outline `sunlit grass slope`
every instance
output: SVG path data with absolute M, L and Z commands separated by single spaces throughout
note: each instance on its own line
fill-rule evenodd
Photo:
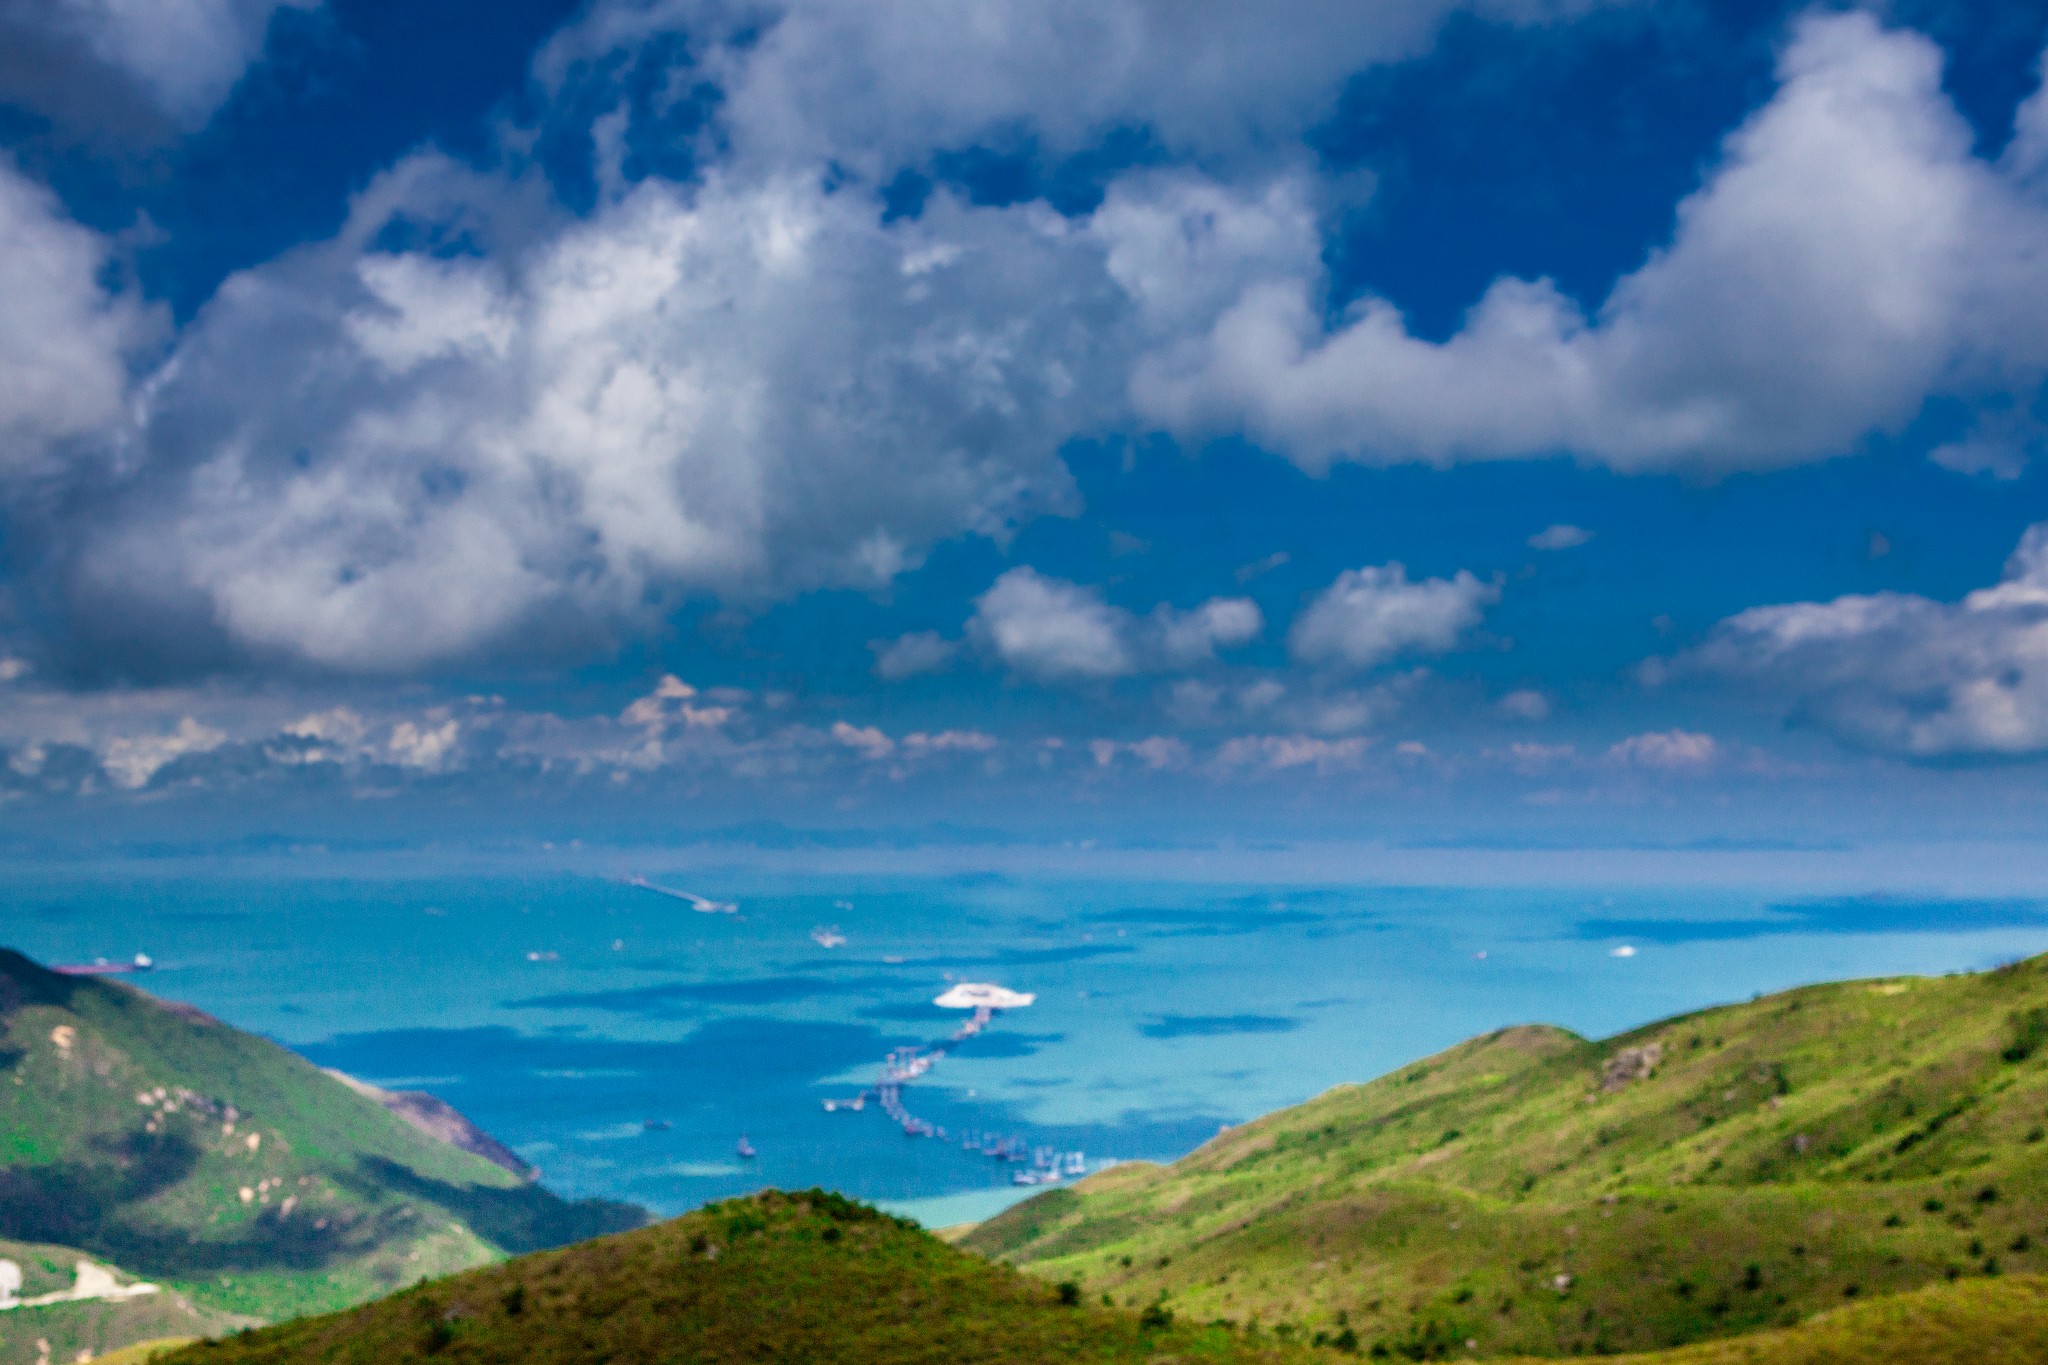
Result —
M 1517 1027 L 1474 1039 L 1420 1063 L 1228 1131 L 1173 1166 L 1130 1165 L 1026 1202 L 970 1232 L 961 1244 L 1126 1305 L 1163 1302 L 1185 1319 L 1254 1322 L 1298 1340 L 1339 1339 L 1405 1357 L 1643 1350 L 1789 1324 L 1822 1310 L 1932 1283 L 2048 1267 L 2048 964 L 2039 958 L 1984 975 L 1834 983 L 1668 1020 L 1595 1044 L 1556 1028 Z
M 1828 1312 L 1797 1328 L 1766 1331 L 1653 1353 L 1616 1358 L 1627 1365 L 2037 1365 L 2048 1358 L 2048 1277 L 2031 1275 L 1945 1284 Z
M 644 1215 L 628 1206 L 568 1203 L 482 1159 L 425 1135 L 283 1048 L 118 982 L 52 974 L 16 954 L 0 949 L 0 1236 L 76 1248 L 127 1273 L 180 1290 L 203 1308 L 267 1319 L 351 1305 L 409 1282 L 638 1223 Z
M 797 1365 L 1062 1365 L 1066 1362 L 1295 1365 L 1406 1353 L 1349 1341 L 1316 1347 L 1261 1331 L 1194 1325 L 1164 1313 L 1110 1308 L 947 1246 L 927 1233 L 837 1196 L 814 1191 L 729 1201 L 667 1224 L 536 1255 L 416 1288 L 347 1313 L 271 1328 L 175 1353 L 163 1365 L 393 1365 L 429 1361 L 481 1365 L 726 1365 L 772 1360 Z M 2020 1365 L 2048 1359 L 2048 1279 L 2032 1275 L 1964 1280 L 1835 1309 L 1797 1326 L 1625 1358 L 1637 1365 Z
M 1052 1365 L 1056 1362 L 1279 1362 L 1308 1360 L 1313 1352 L 1224 1330 L 1172 1324 L 1151 1316 L 1065 1300 L 1056 1287 L 950 1247 L 913 1226 L 832 1194 L 814 1192 L 731 1200 L 664 1224 L 518 1260 L 409 1290 L 347 1313 L 286 1324 L 177 1353 L 167 1365 L 390 1365 L 427 1360 L 502 1365 L 738 1365 L 770 1360 L 798 1365 Z

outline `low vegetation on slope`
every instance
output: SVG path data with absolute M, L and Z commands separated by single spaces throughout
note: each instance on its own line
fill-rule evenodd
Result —
M 1617 1365 L 2037 1365 L 2048 1358 L 2048 1277 L 2031 1275 L 1945 1284 L 1828 1312 L 1795 1329 L 1765 1331 L 1665 1351 L 1617 1358 Z
M 1054 1286 L 956 1250 L 907 1224 L 832 1194 L 814 1191 L 734 1200 L 669 1223 L 423 1285 L 364 1308 L 197 1345 L 163 1358 L 159 1365 L 634 1365 L 736 1365 L 771 1360 L 797 1365 L 1061 1365 L 1070 1362 L 1143 1365 L 1320 1365 L 1387 1352 L 1343 1340 L 1316 1347 L 1253 1328 L 1192 1325 L 1157 1307 L 1139 1311 L 1090 1305 L 1072 1286 Z M 2048 1277 L 2018 1276 L 1962 1281 L 1835 1309 L 1797 1327 L 1625 1358 L 1634 1365 L 2026 1365 L 2048 1358 Z
M 1478 1038 L 1366 1085 L 1350 1086 L 1227 1132 L 1171 1167 L 1129 1166 L 1026 1202 L 974 1230 L 961 1243 L 1121 1305 L 1163 1304 L 1186 1319 L 1258 1323 L 1266 1332 L 1416 1359 L 1469 1354 L 1558 1354 L 1644 1350 L 1795 1323 L 1820 1310 L 1930 1284 L 2048 1267 L 2048 962 L 2037 959 L 1978 976 L 1835 983 L 1669 1020 L 1597 1044 L 1551 1028 L 1515 1028 Z
M 205 1311 L 267 1320 L 348 1306 L 415 1280 L 641 1223 L 645 1214 L 625 1205 L 567 1202 L 482 1158 L 427 1135 L 283 1048 L 118 982 L 57 975 L 0 949 L 0 1236 L 65 1248 L 177 1292 Z M 60 1317 L 101 1311 L 81 1305 L 35 1311 Z M 50 1343 L 57 1359 L 73 1344 L 60 1336 Z M 15 1332 L 0 1314 L 0 1340 Z
M 1176 1325 L 1163 1314 L 1110 1310 L 1080 1302 L 1077 1295 L 952 1248 L 909 1224 L 832 1194 L 813 1192 L 732 1200 L 661 1225 L 525 1258 L 412 1289 L 347 1313 L 282 1325 L 176 1352 L 164 1365 L 389 1365 L 430 1359 L 452 1365 L 750 1365 L 763 1360 L 824 1365 L 1047 1365 L 1051 1362 L 1300 1362 L 1308 1351 L 1219 1329 Z

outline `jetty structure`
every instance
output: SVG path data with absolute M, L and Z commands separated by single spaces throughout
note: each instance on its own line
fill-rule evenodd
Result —
M 1035 1002 L 1036 994 L 1016 991 L 995 984 L 963 982 L 950 987 L 932 1002 L 940 1008 L 969 1011 L 969 1016 L 942 1041 L 928 1046 L 906 1045 L 890 1051 L 873 1086 L 850 1098 L 823 1100 L 826 1112 L 862 1112 L 870 1098 L 910 1138 L 951 1139 L 944 1129 L 910 1112 L 902 1102 L 903 1088 L 928 1073 L 954 1047 L 984 1031 L 1000 1011 L 1027 1007 Z M 1012 1182 L 1022 1185 L 1053 1184 L 1065 1177 L 1086 1174 L 1086 1154 L 1030 1145 L 1017 1135 L 963 1133 L 960 1144 L 964 1150 L 981 1153 L 1003 1162 L 1031 1164 L 1012 1174 Z
M 697 894 L 660 885 L 638 874 L 626 874 L 617 879 L 621 884 L 687 903 L 699 913 L 716 914 L 738 914 L 739 903 L 714 900 Z

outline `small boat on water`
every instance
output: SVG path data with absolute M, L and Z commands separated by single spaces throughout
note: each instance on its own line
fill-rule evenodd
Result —
M 757 1150 L 743 1134 L 736 1145 L 736 1155 L 742 1159 L 754 1159 L 757 1155 Z

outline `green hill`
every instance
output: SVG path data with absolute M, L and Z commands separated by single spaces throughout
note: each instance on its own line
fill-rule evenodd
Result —
M 1303 1362 L 1310 1352 L 1216 1328 L 1187 1327 L 1151 1316 L 1065 1301 L 1057 1288 L 948 1246 L 911 1225 L 829 1193 L 793 1195 L 767 1194 L 714 1205 L 672 1222 L 474 1271 L 335 1316 L 303 1320 L 188 1349 L 166 1358 L 166 1365 L 385 1365 L 424 1360 L 512 1365 L 751 1365 L 762 1360 L 823 1365 L 1050 1365 L 1054 1363 Z
M 49 1245 L 61 1267 L 83 1257 L 160 1285 L 199 1312 L 205 1323 L 167 1323 L 185 1334 L 229 1316 L 269 1320 L 349 1306 L 413 1281 L 644 1222 L 640 1209 L 593 1201 L 572 1204 L 469 1151 L 420 1131 L 376 1101 L 280 1047 L 117 981 L 52 974 L 13 952 L 0 950 L 0 1237 Z M 83 1319 L 103 1312 L 80 1304 L 28 1311 Z M 0 1344 L 20 1331 L 0 1312 Z M 80 1341 L 79 1350 L 113 1343 Z
M 2037 959 L 1982 975 L 1829 984 L 1664 1021 L 1597 1044 L 1549 1027 L 1503 1029 L 1391 1074 L 1232 1129 L 1172 1166 L 1130 1165 L 1026 1202 L 970 1232 L 960 1244 L 1125 1305 L 1163 1303 L 1186 1319 L 1255 1322 L 1296 1339 L 1345 1339 L 1407 1358 L 1643 1350 L 1779 1326 L 1871 1296 L 2048 1266 L 2048 961 Z
M 735 1365 L 770 1360 L 792 1365 L 1140 1365 L 1329 1365 L 1375 1352 L 1349 1340 L 1319 1348 L 1264 1332 L 1175 1322 L 1166 1313 L 1113 1309 L 950 1247 L 909 1225 L 833 1195 L 814 1191 L 730 1201 L 660 1226 L 535 1255 L 416 1288 L 344 1314 L 296 1322 L 186 1349 L 161 1359 L 158 1365 L 395 1365 L 432 1360 L 450 1365 Z M 2048 1358 L 2048 1277 L 1967 1280 L 1834 1310 L 1798 1327 L 1625 1359 L 1640 1365 L 2026 1365 Z

